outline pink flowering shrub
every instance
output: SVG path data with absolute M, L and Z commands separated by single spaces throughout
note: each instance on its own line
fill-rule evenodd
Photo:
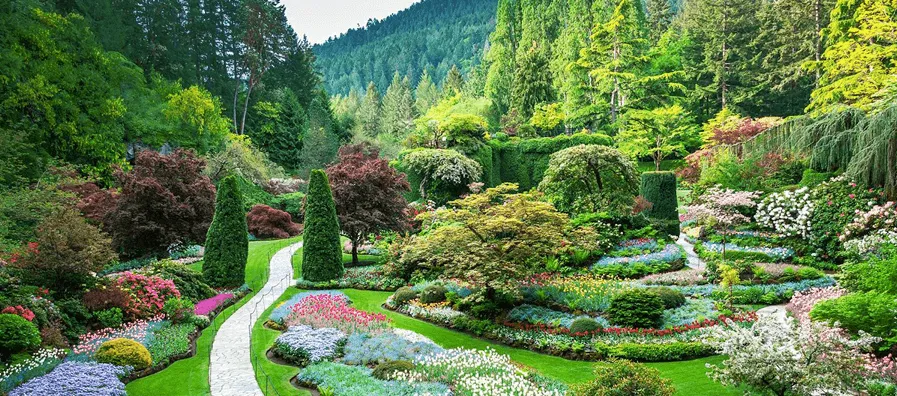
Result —
M 233 298 L 234 295 L 230 293 L 222 293 L 210 298 L 206 299 L 200 301 L 195 304 L 194 313 L 196 315 L 207 315 L 216 309 L 229 299 Z
M 809 324 L 811 320 L 809 314 L 813 307 L 819 302 L 842 297 L 848 293 L 846 290 L 839 287 L 831 287 L 827 288 L 814 288 L 803 291 L 799 291 L 795 293 L 791 300 L 785 307 L 798 321 L 801 325 Z
M 130 295 L 130 299 L 127 309 L 129 315 L 133 317 L 144 318 L 160 313 L 167 299 L 172 298 L 177 298 L 181 296 L 173 281 L 156 276 L 148 276 L 128 271 L 123 273 L 115 279 L 114 284 Z
M 129 323 L 117 328 L 106 328 L 80 335 L 78 344 L 72 348 L 72 353 L 76 356 L 82 356 L 91 357 L 99 348 L 106 341 L 118 338 L 124 338 L 133 340 L 142 344 L 146 344 L 148 336 L 162 326 L 162 321 L 165 317 L 161 314 L 145 320 L 139 320 Z
M 761 192 L 737 191 L 729 189 L 722 189 L 718 187 L 712 187 L 705 192 L 698 200 L 696 204 L 686 207 L 687 218 L 696 220 L 701 223 L 711 221 L 724 226 L 731 226 L 749 222 L 750 218 L 742 214 L 738 209 L 751 208 L 755 208 Z
M 890 355 L 880 358 L 870 355 L 867 361 L 866 367 L 869 375 L 890 383 L 897 383 L 897 359 L 892 355 Z
M 882 205 L 875 205 L 869 210 L 865 212 L 856 209 L 853 221 L 846 226 L 843 233 L 839 236 L 839 240 L 843 242 L 847 240 L 860 237 L 873 231 L 882 230 L 894 231 L 897 227 L 897 207 L 895 207 L 895 202 L 889 201 Z
M 327 294 L 318 294 L 305 297 L 292 307 L 284 322 L 287 326 L 306 325 L 316 328 L 335 328 L 348 334 L 359 333 L 369 333 L 376 334 L 384 331 L 388 328 L 389 320 L 383 315 L 358 310 L 349 306 L 344 296 Z
M 33 321 L 35 314 L 30 309 L 22 307 L 20 304 L 16 306 L 9 306 L 3 309 L 0 313 L 7 314 L 14 314 L 19 316 L 29 321 Z

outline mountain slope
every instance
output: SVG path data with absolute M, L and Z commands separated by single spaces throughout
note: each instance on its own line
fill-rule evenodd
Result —
M 381 91 L 385 91 L 395 71 L 403 75 L 409 75 L 415 85 L 424 69 L 428 71 L 435 81 L 441 81 L 453 64 L 466 71 L 480 59 L 489 34 L 493 31 L 497 0 L 424 0 L 380 21 L 372 20 L 363 28 L 354 29 L 313 48 L 317 58 L 316 67 L 323 74 L 327 90 L 331 94 L 346 94 L 353 88 L 363 91 L 369 81 L 374 81 Z

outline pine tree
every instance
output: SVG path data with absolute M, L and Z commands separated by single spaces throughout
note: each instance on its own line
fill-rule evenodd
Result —
M 651 43 L 655 43 L 659 41 L 660 37 L 667 31 L 670 26 L 674 15 L 669 3 L 669 0 L 646 0 L 647 25 L 649 32 L 649 39 Z
M 453 65 L 446 75 L 446 76 L 442 83 L 443 97 L 447 98 L 455 96 L 462 92 L 464 84 L 464 79 L 460 71 L 455 64 Z
M 534 108 L 539 104 L 553 101 L 552 78 L 547 53 L 539 47 L 537 43 L 533 42 L 531 48 L 518 60 L 518 67 L 515 74 L 512 96 L 512 106 L 519 111 L 522 116 L 528 119 L 532 116 Z
M 236 287 L 242 285 L 245 280 L 245 270 L 248 254 L 248 232 L 242 197 L 235 176 L 227 176 L 219 183 L 214 216 L 206 238 L 203 269 L 203 277 L 210 286 L 217 287 Z
M 304 224 L 303 247 L 302 279 L 314 282 L 320 282 L 338 279 L 343 275 L 342 251 L 340 247 L 339 225 L 335 205 L 327 176 L 323 170 L 317 169 L 311 172 L 306 201 Z
M 379 91 L 374 83 L 370 82 L 367 88 L 366 94 L 358 111 L 357 123 L 357 127 L 364 136 L 375 137 L 381 132 L 381 104 Z
M 392 82 L 383 98 L 381 125 L 381 131 L 389 136 L 396 137 L 403 137 L 413 129 L 414 121 L 414 112 L 415 108 L 410 85 L 410 81 L 407 77 L 402 79 L 396 71 Z
M 428 72 L 425 69 L 415 90 L 415 105 L 418 114 L 424 114 L 440 100 L 440 93 L 430 77 Z
M 520 6 L 521 0 L 499 0 L 497 9 L 495 30 L 490 36 L 490 47 L 486 55 L 486 61 L 489 66 L 484 90 L 486 98 L 490 99 L 496 113 L 500 115 L 506 114 L 512 105 L 510 101 L 512 89 L 514 72 L 516 68 L 515 59 L 521 32 L 520 23 L 522 10 Z

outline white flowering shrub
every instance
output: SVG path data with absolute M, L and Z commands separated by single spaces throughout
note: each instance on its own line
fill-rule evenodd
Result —
M 808 238 L 812 229 L 811 219 L 814 208 L 814 204 L 807 186 L 797 190 L 770 194 L 759 204 L 755 219 L 759 225 L 772 229 L 785 236 L 797 236 L 803 238 Z
M 883 245 L 897 245 L 897 231 L 885 230 L 877 230 L 872 233 L 856 239 L 851 239 L 844 242 L 844 247 L 847 252 L 858 255 L 863 256 L 879 251 Z

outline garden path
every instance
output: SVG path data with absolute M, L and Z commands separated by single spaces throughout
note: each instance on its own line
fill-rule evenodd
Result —
M 785 305 L 771 305 L 757 310 L 757 314 L 760 316 L 772 316 L 780 322 L 786 324 L 788 319 L 786 310 Z
M 681 234 L 676 242 L 680 246 L 685 250 L 687 258 L 687 266 L 694 269 L 700 270 L 704 270 L 706 266 L 705 262 L 697 255 L 694 249 L 694 245 L 687 241 L 685 234 Z
M 261 290 L 247 303 L 240 308 L 222 324 L 213 342 L 209 370 L 209 378 L 212 396 L 264 396 L 257 382 L 251 359 L 251 329 L 258 316 L 277 300 L 283 292 L 293 284 L 292 256 L 302 245 L 302 241 L 277 251 L 270 261 L 270 271 L 267 282 Z

